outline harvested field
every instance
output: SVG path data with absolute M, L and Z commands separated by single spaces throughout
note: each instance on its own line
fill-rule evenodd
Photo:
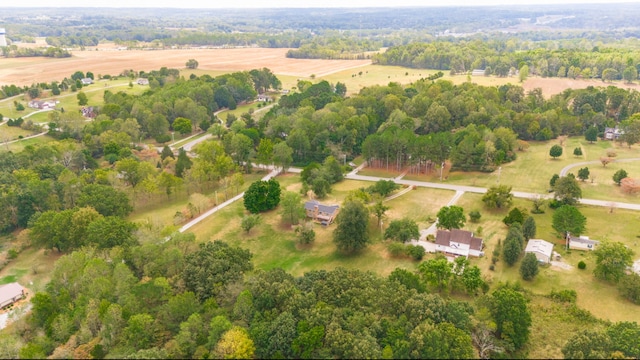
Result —
M 597 87 L 603 87 L 614 86 L 625 89 L 633 89 L 638 90 L 640 89 L 640 85 L 634 83 L 632 84 L 627 84 L 622 81 L 608 82 L 604 82 L 598 79 L 581 79 L 559 78 L 552 78 L 530 77 L 522 85 L 525 91 L 525 93 L 536 88 L 541 88 L 544 97 L 548 98 L 553 95 L 558 94 L 569 88 L 574 89 L 583 89 L 590 86 Z M 515 83 L 517 83 L 517 79 L 514 79 Z
M 286 52 L 290 49 L 240 48 L 232 49 L 194 49 L 172 50 L 126 50 L 120 51 L 112 49 L 73 51 L 71 58 L 58 59 L 38 58 L 0 58 L 0 85 L 29 85 L 33 83 L 58 80 L 68 77 L 75 71 L 92 71 L 95 75 L 104 74 L 117 75 L 126 69 L 150 71 L 164 67 L 184 69 L 186 61 L 192 58 L 198 61 L 200 70 L 232 72 L 268 67 L 274 74 L 304 77 L 308 77 L 313 74 L 320 77 L 344 70 L 370 65 L 371 60 L 337 60 L 291 59 L 285 57 Z

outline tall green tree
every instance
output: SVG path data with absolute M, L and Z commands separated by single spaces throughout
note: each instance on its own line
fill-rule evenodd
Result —
M 504 208 L 508 209 L 511 205 L 513 201 L 513 195 L 511 192 L 512 187 L 505 185 L 491 186 L 483 196 L 482 200 L 487 208 L 495 208 L 499 209 Z
M 463 227 L 465 223 L 466 219 L 463 208 L 455 205 L 442 207 L 437 214 L 437 224 L 438 228 L 442 228 L 450 230 L 453 229 L 459 229 Z
M 230 246 L 226 243 L 221 241 L 216 241 L 199 244 L 199 249 L 195 252 L 186 256 L 182 278 L 187 289 L 192 292 L 202 301 L 215 297 L 222 293 L 228 285 L 242 279 L 244 273 L 254 268 L 251 262 L 252 254 L 247 250 Z
M 551 147 L 549 153 L 550 156 L 555 159 L 561 156 L 563 152 L 563 150 L 562 146 L 556 144 Z
M 414 220 L 407 218 L 403 218 L 403 219 L 391 221 L 388 228 L 385 231 L 384 235 L 385 239 L 392 239 L 404 243 L 413 239 L 418 239 L 420 236 L 419 229 L 417 224 Z
M 441 291 L 448 288 L 453 274 L 453 264 L 446 259 L 446 257 L 440 255 L 433 259 L 422 262 L 419 266 L 419 270 L 427 284 L 437 288 Z
M 520 268 L 520 272 L 521 276 L 524 280 L 531 280 L 537 275 L 539 271 L 538 264 L 538 260 L 534 253 L 527 253 L 524 257 L 521 264 Z
M 267 211 L 273 209 L 279 205 L 281 191 L 279 182 L 275 179 L 271 179 L 266 181 L 259 180 L 251 184 L 244 195 L 244 205 L 247 210 L 253 214 Z
M 557 200 L 564 204 L 569 205 L 575 205 L 582 196 L 582 191 L 578 182 L 575 177 L 571 174 L 560 178 L 556 182 L 554 188 L 554 195 Z
M 87 95 L 84 92 L 80 91 L 82 92 L 78 92 L 77 96 L 76 96 L 78 101 L 78 105 L 82 106 L 86 106 L 88 103 L 88 99 Z
M 562 238 L 568 232 L 575 236 L 582 234 L 586 228 L 586 218 L 576 207 L 569 205 L 564 205 L 554 211 L 552 222 L 552 226 Z
M 345 202 L 336 219 L 337 226 L 333 233 L 333 241 L 341 252 L 355 252 L 365 248 L 369 240 L 367 229 L 369 217 L 368 211 L 362 202 L 355 200 Z
M 90 184 L 83 187 L 76 204 L 80 207 L 84 207 L 88 206 L 92 207 L 101 214 L 105 216 L 113 216 L 126 217 L 133 209 L 129 199 L 125 193 L 117 190 L 110 186 L 97 184 Z
M 598 129 L 598 128 L 594 126 L 590 126 L 585 132 L 585 139 L 591 143 L 597 141 Z
M 613 176 L 613 181 L 619 186 L 620 186 L 622 179 L 628 177 L 628 173 L 623 169 L 619 169 Z
M 305 217 L 305 212 L 304 205 L 302 201 L 302 197 L 297 192 L 286 191 L 282 194 L 282 198 L 280 202 L 282 219 L 286 222 L 290 224 L 295 225 L 299 223 L 299 221 Z
M 528 240 L 536 237 L 537 228 L 535 220 L 533 217 L 534 216 L 530 216 L 525 219 L 523 224 L 522 227 L 522 232 L 525 239 Z
M 620 242 L 603 242 L 592 252 L 596 258 L 596 265 L 594 271 L 594 275 L 598 278 L 617 283 L 625 274 L 626 269 L 633 264 L 633 251 L 622 243 Z
M 186 170 L 190 169 L 192 166 L 192 162 L 189 158 L 185 150 L 181 147 L 179 150 L 178 156 L 175 168 L 175 173 L 177 177 L 183 178 Z
M 501 339 L 513 345 L 514 349 L 518 350 L 524 346 L 528 341 L 532 322 L 530 309 L 528 308 L 527 301 L 523 294 L 509 287 L 504 286 L 492 292 L 490 300 L 491 305 L 490 310 L 496 324 L 496 335 Z

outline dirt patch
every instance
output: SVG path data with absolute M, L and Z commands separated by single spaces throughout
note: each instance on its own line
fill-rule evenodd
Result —
M 240 49 L 194 49 L 172 50 L 126 50 L 120 51 L 112 49 L 77 51 L 72 51 L 72 57 L 60 59 L 30 58 L 0 58 L 0 85 L 28 85 L 39 82 L 61 80 L 77 71 L 92 71 L 95 75 L 104 74 L 117 75 L 126 69 L 150 71 L 163 67 L 184 69 L 186 61 L 193 58 L 199 62 L 199 70 L 221 71 L 228 72 L 249 70 L 266 67 L 276 74 L 294 76 L 309 77 L 313 74 L 317 76 L 324 76 L 341 71 L 371 64 L 371 60 L 338 60 L 292 59 L 284 57 L 288 49 L 244 48 Z

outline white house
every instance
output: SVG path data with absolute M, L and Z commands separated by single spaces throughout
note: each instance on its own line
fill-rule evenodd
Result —
M 436 236 L 436 251 L 444 253 L 447 256 L 451 256 L 455 257 L 462 256 L 466 257 L 471 256 L 478 257 L 485 256 L 482 251 L 483 239 L 474 237 L 472 232 L 458 229 L 454 229 L 452 230 L 438 230 Z
M 585 236 L 574 237 L 567 233 L 568 248 L 572 250 L 592 251 L 599 245 L 599 241 L 589 239 L 589 237 Z
M 85 78 L 81 79 L 82 86 L 83 85 L 88 85 L 93 84 L 93 80 L 90 78 Z
M 539 262 L 546 263 L 550 263 L 552 258 L 553 250 L 553 244 L 544 240 L 538 239 L 530 239 L 525 249 L 525 253 L 532 253 L 535 255 Z
M 4 308 L 11 305 L 16 302 L 26 297 L 26 293 L 24 288 L 19 284 L 14 282 L 0 286 L 0 308 Z

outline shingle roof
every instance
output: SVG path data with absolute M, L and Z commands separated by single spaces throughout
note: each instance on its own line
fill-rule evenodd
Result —
M 20 284 L 14 282 L 0 286 L 0 305 L 16 297 L 21 295 L 24 289 Z
M 328 213 L 332 213 L 336 211 L 340 207 L 337 205 L 324 205 L 315 200 L 310 200 L 312 201 L 307 201 L 305 204 L 305 209 L 308 210 L 314 210 L 316 206 L 318 207 L 318 211 Z
M 470 245 L 470 249 L 479 251 L 482 250 L 482 244 L 483 240 L 481 238 L 473 237 L 473 233 L 465 230 L 455 229 L 450 230 L 438 230 L 436 236 L 436 244 L 446 246 L 450 246 L 450 242 L 455 242 Z

